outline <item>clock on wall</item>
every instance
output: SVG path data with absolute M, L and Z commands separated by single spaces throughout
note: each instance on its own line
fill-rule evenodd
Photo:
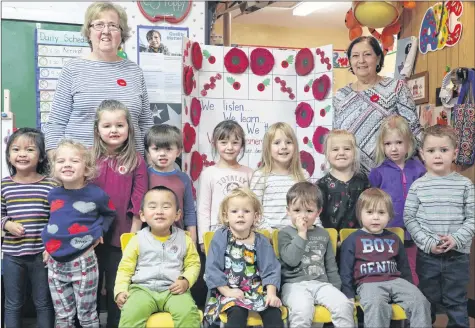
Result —
M 192 1 L 138 1 L 137 3 L 140 10 L 143 15 L 147 19 L 152 22 L 165 21 L 174 24 L 178 23 L 185 19 L 188 15 L 191 9 Z

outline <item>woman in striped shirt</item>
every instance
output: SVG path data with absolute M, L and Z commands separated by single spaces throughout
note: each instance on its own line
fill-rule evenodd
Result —
M 50 209 L 47 199 L 49 191 L 55 187 L 55 183 L 50 179 L 44 176 L 47 170 L 47 160 L 43 135 L 39 130 L 28 128 L 21 128 L 12 134 L 7 143 L 6 157 L 10 175 L 1 180 L 1 229 L 6 232 L 2 246 L 3 258 L 3 272 L 5 284 L 5 327 L 22 327 L 21 316 L 26 285 L 29 278 L 32 289 L 32 297 L 37 311 L 38 327 L 52 328 L 54 324 L 54 313 L 48 284 L 47 271 L 43 260 L 44 248 L 41 237 L 41 232 L 48 222 Z
M 43 127 L 45 135 L 46 149 L 51 150 L 55 149 L 62 138 L 69 138 L 78 141 L 88 147 L 92 147 L 93 143 L 95 110 L 103 100 L 114 99 L 123 103 L 129 110 L 136 135 L 135 139 L 136 149 L 143 155 L 143 139 L 146 132 L 153 124 L 153 120 L 143 73 L 137 64 L 129 60 L 121 58 L 117 54 L 119 48 L 130 36 L 130 29 L 127 22 L 127 16 L 122 6 L 109 3 L 93 3 L 86 11 L 82 33 L 89 42 L 92 52 L 83 58 L 75 58 L 67 62 L 63 67 L 56 90 L 48 122 Z

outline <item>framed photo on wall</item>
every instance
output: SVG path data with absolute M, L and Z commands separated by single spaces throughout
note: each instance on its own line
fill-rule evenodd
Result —
M 429 75 L 428 70 L 420 73 L 414 74 L 409 78 L 407 82 L 408 86 L 411 91 L 414 100 L 416 105 L 428 103 L 429 99 Z

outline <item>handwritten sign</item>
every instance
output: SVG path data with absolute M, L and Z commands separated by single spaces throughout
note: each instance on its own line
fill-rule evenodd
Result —
M 187 17 L 191 8 L 192 1 L 138 1 L 137 4 L 140 10 L 146 19 L 147 18 L 150 22 L 166 21 L 170 23 L 175 24 L 180 22 Z

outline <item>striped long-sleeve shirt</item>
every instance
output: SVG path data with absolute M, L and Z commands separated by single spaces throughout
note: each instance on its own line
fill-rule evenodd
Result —
M 114 62 L 93 61 L 81 58 L 75 58 L 66 63 L 62 70 L 56 89 L 51 111 L 48 121 L 42 126 L 45 136 L 46 150 L 55 149 L 60 140 L 66 137 L 74 139 L 89 147 L 93 145 L 93 135 L 94 120 L 97 107 L 103 100 L 114 99 L 123 103 L 128 109 L 130 113 L 135 132 L 136 149 L 143 155 L 144 151 L 143 139 L 146 132 L 153 124 L 152 116 L 143 72 L 138 65 L 129 60 L 125 60 Z
M 443 177 L 434 176 L 427 173 L 413 183 L 409 190 L 405 205 L 404 216 L 405 225 L 418 247 L 426 253 L 431 253 L 431 247 L 437 244 L 440 240 L 439 235 L 452 235 L 456 242 L 455 250 L 462 253 L 470 253 L 471 243 L 475 233 L 475 216 L 474 212 L 475 202 L 474 186 L 471 180 L 455 172 Z
M 5 237 L 2 247 L 2 251 L 13 256 L 18 256 L 36 254 L 44 251 L 44 246 L 41 237 L 41 233 L 43 229 L 48 223 L 50 211 L 50 207 L 47 198 L 49 191 L 56 186 L 55 182 L 49 178 L 45 178 L 33 183 L 20 183 L 13 181 L 11 177 L 5 177 L 1 182 L 1 226 L 3 231 L 5 224 L 8 220 L 22 224 L 25 230 L 25 234 L 21 237 L 17 237 L 6 231 Z

